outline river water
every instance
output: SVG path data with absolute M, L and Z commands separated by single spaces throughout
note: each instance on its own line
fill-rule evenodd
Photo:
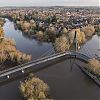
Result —
M 67 60 L 67 59 L 52 66 L 48 68 L 43 70 L 36 73 L 35 72 L 36 76 L 37 76 L 46 82 L 50 87 L 50 93 L 52 97 L 52 98 L 62 100 L 100 100 L 100 87 L 96 84 L 88 77 L 83 73 L 81 71 L 75 64 L 72 63 L 75 61 L 71 60 Z M 52 44 L 53 43 L 46 43 L 42 42 L 42 43 L 32 38 L 30 38 L 25 35 L 20 31 L 19 30 L 15 30 L 14 25 L 14 23 L 6 19 L 6 23 L 4 25 L 5 36 L 11 38 L 12 38 L 15 40 L 17 49 L 25 53 L 31 54 L 33 58 L 33 60 L 37 58 L 38 58 L 49 50 L 51 49 L 53 53 L 54 51 Z M 19 85 L 19 80 L 12 82 L 2 86 L 0 86 L 0 100 L 22 100 L 18 87 Z M 79 51 L 91 57 L 95 57 L 95 54 L 99 56 L 99 50 L 98 52 L 99 46 L 99 41 L 100 39 L 96 35 L 91 39 L 84 45 L 83 45 L 81 50 Z M 82 65 L 84 65 L 84 63 L 76 60 L 76 62 Z M 70 68 L 72 64 L 73 69 L 71 71 Z

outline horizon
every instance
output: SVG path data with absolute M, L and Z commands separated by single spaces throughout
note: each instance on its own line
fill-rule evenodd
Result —
M 37 1 L 33 0 L 18 0 L 16 1 L 12 0 L 8 1 L 10 0 L 2 0 L 4 1 L 0 1 L 0 7 L 45 7 L 60 6 L 65 6 L 65 7 L 69 6 L 67 7 L 72 6 L 77 6 L 81 7 L 82 5 L 82 7 L 86 6 L 86 7 L 91 6 L 95 7 L 93 6 L 100 7 L 100 0 L 91 0 L 91 2 L 90 2 L 86 0 L 49 0 L 51 1 L 43 0 L 35 0 Z
M 30 7 L 100 7 L 100 6 L 83 6 L 85 5 L 81 6 L 76 6 L 78 5 L 74 6 L 69 6 L 71 5 L 67 6 L 63 6 L 59 5 L 57 6 L 0 6 L 0 8 L 13 7 L 27 7 L 25 8 Z

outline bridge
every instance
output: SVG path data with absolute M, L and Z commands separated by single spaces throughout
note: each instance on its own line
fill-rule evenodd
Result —
M 35 72 L 42 69 L 47 68 L 47 66 L 49 66 L 51 64 L 57 63 L 57 62 L 62 60 L 64 59 L 73 58 L 81 60 L 87 63 L 89 62 L 87 61 L 91 58 L 77 51 L 78 49 L 78 47 L 77 34 L 75 31 L 75 34 L 73 44 L 75 48 L 75 51 L 69 51 L 61 53 L 56 53 L 49 56 L 43 57 L 39 59 L 29 62 L 25 64 L 19 65 L 15 67 L 11 68 L 7 70 L 1 71 L 0 74 L 0 83 L 7 81 L 20 76 L 22 75 L 26 75 L 31 72 Z
M 74 58 L 77 59 L 81 60 L 87 63 L 87 62 L 90 58 L 83 54 L 78 52 L 65 52 L 63 53 L 57 53 L 43 58 L 35 60 L 25 64 L 19 65 L 13 68 L 11 68 L 7 70 L 1 72 L 0 75 L 0 82 L 3 82 L 14 78 L 19 76 L 23 74 L 23 75 L 31 72 L 34 72 L 47 67 L 46 65 L 53 64 L 51 63 L 56 63 L 56 62 L 61 60 L 62 59 Z

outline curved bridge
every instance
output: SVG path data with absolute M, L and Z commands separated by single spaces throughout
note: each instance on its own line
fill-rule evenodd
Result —
M 17 67 L 11 68 L 9 69 L 1 72 L 0 75 L 0 83 L 14 78 L 18 77 L 18 76 L 27 74 L 31 72 L 35 72 L 39 70 L 48 67 L 46 65 L 52 64 L 53 63 L 57 63 L 57 61 L 61 61 L 59 60 L 64 59 L 73 58 L 81 60 L 87 63 L 90 58 L 87 56 L 81 53 L 77 52 L 65 52 L 63 53 L 57 53 L 43 58 L 35 60 L 36 61 L 32 61 L 28 63 L 16 66 Z

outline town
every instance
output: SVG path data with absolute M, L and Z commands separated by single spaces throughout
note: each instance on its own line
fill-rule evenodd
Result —
M 95 43 L 92 41 L 96 41 L 99 40 L 100 34 L 100 8 L 98 7 L 75 7 L 53 6 L 51 7 L 1 7 L 0 10 L 0 68 L 1 74 L 0 74 L 2 77 L 2 71 L 7 70 L 9 73 L 9 69 L 13 69 L 18 67 L 14 67 L 21 65 L 23 68 L 21 68 L 22 72 L 23 75 L 24 73 L 23 66 L 30 64 L 33 64 L 29 61 L 33 61 L 37 59 L 34 57 L 36 53 L 36 57 L 41 50 L 41 55 L 39 55 L 40 59 L 42 54 L 43 56 L 42 50 L 44 50 L 49 47 L 50 51 L 50 53 L 61 54 L 71 51 L 71 52 L 75 51 L 80 53 L 80 52 L 89 41 L 94 47 L 92 48 L 94 48 L 98 47 L 98 51 L 95 52 L 99 52 L 100 46 L 96 44 L 92 44 Z M 20 83 L 19 89 L 23 97 L 27 100 L 38 100 L 48 99 L 53 100 L 52 96 L 48 93 L 49 89 L 48 82 L 47 84 L 32 74 L 30 74 L 25 80 Z M 85 67 L 80 68 L 98 84 L 100 85 L 100 58 L 99 53 L 92 56 L 88 56 L 92 50 L 90 50 L 88 54 L 85 54 L 88 60 L 86 60 Z M 43 44 L 47 46 L 42 49 L 42 46 L 38 44 L 37 46 L 36 41 L 40 43 L 45 43 Z M 8 80 L 12 74 L 15 74 L 13 72 L 11 75 L 7 75 Z M 8 37 L 10 36 L 14 37 L 14 40 Z M 7 27 L 9 30 L 6 31 L 5 27 Z M 49 57 L 49 53 L 47 49 L 47 54 Z M 85 46 L 89 48 L 89 45 Z M 21 37 L 19 37 L 20 35 L 21 33 Z M 27 43 L 24 41 L 28 41 Z M 29 48 L 28 50 L 28 46 L 29 44 Z M 75 66 L 72 64 L 71 62 L 72 66 Z M 70 58 L 67 59 L 71 59 L 71 56 Z M 69 63 L 68 65 L 65 66 L 69 66 Z M 33 44 L 34 48 L 32 46 Z M 84 53 L 86 53 L 85 50 Z M 37 48 L 36 50 L 34 49 Z M 58 94 L 57 95 L 59 98 Z

